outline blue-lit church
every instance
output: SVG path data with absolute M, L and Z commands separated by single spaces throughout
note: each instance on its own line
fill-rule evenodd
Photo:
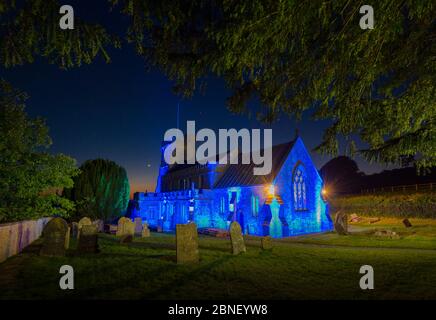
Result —
M 276 238 L 332 230 L 332 222 L 328 214 L 327 205 L 321 194 L 323 182 L 308 153 L 300 137 L 296 137 L 294 141 L 274 146 L 272 150 L 273 160 L 271 173 L 265 176 L 253 175 L 254 164 L 191 164 L 177 164 L 170 167 L 162 160 L 155 192 L 135 193 L 131 213 L 132 217 L 141 217 L 152 228 L 164 231 L 174 231 L 176 224 L 182 224 L 194 221 L 198 228 L 210 228 L 227 229 L 232 221 L 238 221 L 245 235 L 269 235 Z

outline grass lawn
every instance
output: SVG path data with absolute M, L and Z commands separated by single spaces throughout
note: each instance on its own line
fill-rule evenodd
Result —
M 200 236 L 200 263 L 193 265 L 176 265 L 175 260 L 175 238 L 173 234 L 152 233 L 152 238 L 136 239 L 131 245 L 120 245 L 114 236 L 101 234 L 99 240 L 101 254 L 76 256 L 74 248 L 77 244 L 72 240 L 67 257 L 58 258 L 38 257 L 38 241 L 20 255 L 11 258 L 0 265 L 0 299 L 172 299 L 176 300 L 183 299 L 436 299 L 436 220 L 411 220 L 414 227 L 405 229 L 399 219 L 384 219 L 373 225 L 364 222 L 352 225 L 353 235 L 341 236 L 334 233 L 317 234 L 276 240 L 272 251 L 261 251 L 260 238 L 246 237 L 247 253 L 239 256 L 231 256 L 229 240 Z M 65 264 L 73 266 L 75 273 L 75 290 L 59 290 L 59 267 Z M 365 264 L 373 265 L 375 274 L 375 289 L 363 291 L 359 286 L 359 268 Z M 381 239 L 372 235 L 373 229 L 389 229 L 400 233 L 400 239 Z

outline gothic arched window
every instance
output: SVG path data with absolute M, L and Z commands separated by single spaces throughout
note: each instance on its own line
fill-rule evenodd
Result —
M 304 168 L 302 165 L 298 165 L 295 169 L 293 175 L 293 188 L 294 206 L 294 210 L 298 211 L 307 210 L 306 186 L 306 177 L 305 173 Z

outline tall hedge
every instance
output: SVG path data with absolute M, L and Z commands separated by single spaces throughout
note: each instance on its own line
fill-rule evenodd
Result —
M 407 217 L 426 218 L 436 218 L 436 193 L 431 193 L 396 194 L 365 195 L 361 195 L 341 197 L 330 199 L 329 203 L 333 212 L 340 210 L 345 213 L 351 214 L 354 213 L 364 216 L 387 216 L 403 218 Z
M 130 190 L 129 182 L 125 169 L 114 162 L 109 160 L 99 159 L 86 161 L 80 168 L 81 172 L 74 180 L 74 187 L 64 191 L 64 196 L 69 199 L 75 201 L 77 218 L 85 216 L 95 219 L 102 219 L 105 221 L 109 221 L 120 216 L 124 215 L 128 205 Z

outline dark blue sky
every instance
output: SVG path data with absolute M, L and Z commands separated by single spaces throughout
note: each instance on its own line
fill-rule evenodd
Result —
M 27 103 L 27 111 L 32 116 L 41 116 L 46 118 L 53 141 L 52 152 L 61 152 L 76 158 L 79 164 L 88 159 L 101 158 L 112 159 L 127 169 L 132 191 L 154 190 L 160 155 L 160 144 L 165 131 L 176 126 L 176 114 L 178 97 L 172 94 L 171 88 L 172 83 L 157 71 L 146 72 L 141 58 L 134 53 L 132 47 L 124 45 L 122 50 L 111 51 L 112 63 L 106 64 L 100 59 L 91 64 L 65 71 L 40 59 L 34 64 L 5 70 L 0 68 L 0 75 L 10 82 L 16 87 L 27 92 L 31 96 Z M 232 114 L 225 108 L 225 100 L 229 93 L 221 79 L 214 78 L 209 81 L 205 95 L 195 95 L 191 100 L 181 100 L 181 123 L 183 128 L 188 120 L 196 120 L 197 130 L 201 128 L 258 128 L 262 126 L 253 119 Z M 300 134 L 309 150 L 319 143 L 328 122 L 312 122 L 305 116 L 299 124 Z M 286 142 L 295 136 L 295 121 L 283 115 L 282 119 L 272 126 L 274 143 Z M 114 28 L 118 28 L 107 13 L 107 6 L 103 6 L 100 11 L 93 6 L 92 10 L 85 10 L 82 4 L 74 6 L 77 1 L 72 1 L 77 16 L 108 23 Z M 383 167 L 375 165 L 370 165 L 361 159 L 357 159 L 360 169 L 366 172 L 381 171 Z M 329 159 L 312 152 L 315 163 L 319 167 Z M 107 3 L 100 0 L 95 3 Z

